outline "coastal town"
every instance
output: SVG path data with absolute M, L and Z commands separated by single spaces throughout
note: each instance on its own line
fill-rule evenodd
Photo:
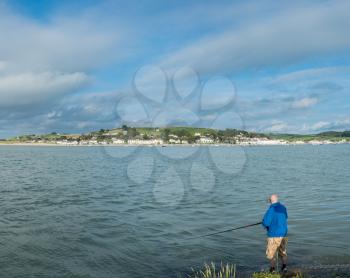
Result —
M 0 143 L 5 144 L 17 144 L 71 146 L 121 146 L 128 145 L 132 146 L 136 145 L 153 146 L 188 145 L 237 145 L 248 146 L 271 145 L 296 145 L 309 144 L 314 145 L 339 144 L 350 143 L 350 137 L 348 132 L 334 132 L 325 134 L 309 135 L 273 134 L 254 133 L 235 129 L 218 130 L 202 128 L 182 127 L 158 128 L 138 128 L 123 126 L 124 127 L 108 130 L 101 129 L 100 131 L 84 134 L 62 134 L 54 132 L 50 134 L 42 135 L 25 135 L 3 140 Z

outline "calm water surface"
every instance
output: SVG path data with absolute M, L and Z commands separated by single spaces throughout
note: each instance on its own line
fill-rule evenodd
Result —
M 329 146 L 294 146 L 248 147 L 243 149 L 246 160 L 242 161 L 242 152 L 238 156 L 236 147 L 215 147 L 214 154 L 209 148 L 174 147 L 168 148 L 171 155 L 163 155 L 165 151 L 153 147 L 136 149 L 123 147 L 104 148 L 98 147 L 32 147 L 0 146 L 0 204 L 1 208 L 0 229 L 0 277 L 174 277 L 208 261 L 237 263 L 240 271 L 260 270 L 266 263 L 264 256 L 265 232 L 260 226 L 212 237 L 190 240 L 186 238 L 236 226 L 258 222 L 267 208 L 266 197 L 272 192 L 278 192 L 282 202 L 288 207 L 290 238 L 289 252 L 291 264 L 350 263 L 350 145 L 333 145 Z M 203 172 L 193 170 L 193 164 L 204 165 Z M 222 166 L 227 165 L 233 169 L 231 173 Z M 195 181 L 199 181 L 204 190 L 199 189 Z

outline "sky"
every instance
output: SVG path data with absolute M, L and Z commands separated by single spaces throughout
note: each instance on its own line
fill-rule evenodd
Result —
M 62 133 L 83 133 L 95 130 L 117 127 L 126 124 L 133 126 L 157 126 L 178 125 L 201 126 L 217 128 L 239 128 L 259 132 L 292 133 L 315 133 L 331 130 L 350 130 L 350 16 L 350 1 L 157 1 L 49 0 L 0 0 L 0 139 L 23 134 Z

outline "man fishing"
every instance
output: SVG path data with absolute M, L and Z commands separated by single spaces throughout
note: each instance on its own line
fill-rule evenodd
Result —
M 279 255 L 282 259 L 282 265 L 281 272 L 286 271 L 287 263 L 287 254 L 286 249 L 288 240 L 287 235 L 288 230 L 287 221 L 288 216 L 286 207 L 279 202 L 277 194 L 272 194 L 269 199 L 270 207 L 266 212 L 263 219 L 262 224 L 266 229 L 268 238 L 267 239 L 266 255 L 270 262 L 270 273 L 275 272 L 276 268 L 276 262 L 275 255 L 277 251 Z

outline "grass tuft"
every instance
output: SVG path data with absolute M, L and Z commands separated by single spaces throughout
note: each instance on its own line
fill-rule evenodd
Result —
M 213 262 L 209 264 L 205 264 L 203 269 L 199 271 L 197 271 L 193 270 L 193 274 L 188 277 L 190 278 L 236 278 L 236 265 L 225 264 L 221 263 L 221 264 L 217 269 L 214 262 L 213 264 Z

